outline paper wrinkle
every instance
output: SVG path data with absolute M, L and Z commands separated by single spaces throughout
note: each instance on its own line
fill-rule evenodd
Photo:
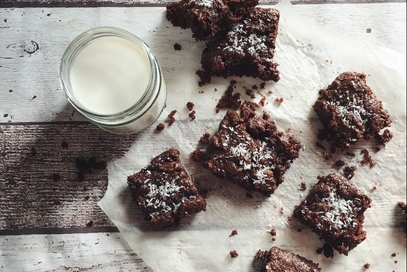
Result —
M 189 52 L 185 52 L 184 59 L 172 77 L 166 78 L 168 93 L 167 106 L 157 123 L 140 133 L 128 152 L 121 158 L 108 164 L 109 180 L 108 190 L 99 205 L 114 223 L 134 251 L 155 271 L 259 271 L 253 260 L 258 249 L 267 249 L 275 245 L 318 262 L 324 271 L 358 271 L 368 262 L 375 271 L 406 268 L 406 247 L 405 234 L 394 226 L 398 224 L 396 203 L 406 199 L 406 97 L 405 56 L 391 50 L 333 35 L 310 23 L 295 12 L 292 6 L 285 3 L 277 6 L 281 13 L 281 18 L 275 60 L 280 65 L 281 79 L 278 83 L 268 83 L 263 93 L 269 102 L 261 110 L 268 111 L 280 130 L 294 134 L 304 145 L 299 157 L 285 175 L 285 182 L 268 198 L 255 193 L 253 198 L 246 197 L 246 191 L 227 180 L 219 180 L 199 163 L 190 160 L 189 155 L 195 148 L 205 148 L 197 142 L 205 132 L 214 133 L 226 111 L 215 113 L 215 105 L 226 89 L 230 79 L 214 78 L 212 83 L 199 88 L 195 71 L 200 69 L 200 57 L 204 44 L 199 42 Z M 346 256 L 337 254 L 333 259 L 327 259 L 314 251 L 323 244 L 306 226 L 300 233 L 297 229 L 304 226 L 294 219 L 290 220 L 294 206 L 298 204 L 317 181 L 316 177 L 336 171 L 330 166 L 335 160 L 344 157 L 338 153 L 328 162 L 324 159 L 322 150 L 315 147 L 317 130 L 321 126 L 311 106 L 318 97 L 318 91 L 332 82 L 336 76 L 345 71 L 366 72 L 368 84 L 383 103 L 394 121 L 391 128 L 395 138 L 381 151 L 374 154 L 374 143 L 362 141 L 355 148 L 354 153 L 358 155 L 361 149 L 368 148 L 377 165 L 370 169 L 366 166 L 358 168 L 352 182 L 372 198 L 372 207 L 366 211 L 365 226 L 368 238 Z M 182 221 L 180 227 L 163 231 L 149 231 L 148 224 L 132 200 L 126 181 L 128 176 L 147 166 L 151 159 L 171 146 L 181 151 L 181 160 L 199 188 L 210 189 L 207 200 L 207 210 Z M 250 87 L 261 82 L 255 78 L 236 78 L 239 86 Z M 195 104 L 196 120 L 189 119 L 186 104 L 189 100 Z M 177 110 L 175 123 L 169 127 L 166 118 L 173 109 Z M 160 133 L 153 131 L 159 122 L 166 124 L 166 128 Z M 272 241 L 268 232 L 273 227 L 277 232 L 276 241 Z M 239 257 L 232 260 L 229 254 L 229 250 L 237 250 Z M 307 186 L 307 191 L 299 191 L 299 185 L 303 181 Z M 281 97 L 285 99 L 279 107 L 273 100 Z M 229 238 L 232 229 L 238 230 L 238 235 Z M 396 258 L 389 258 L 392 252 L 399 253 Z M 241 89 L 242 99 L 249 100 Z M 262 96 L 256 95 L 257 102 Z M 267 94 L 268 89 L 274 93 Z

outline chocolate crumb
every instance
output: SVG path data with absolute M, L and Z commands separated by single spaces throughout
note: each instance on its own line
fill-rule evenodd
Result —
M 199 142 L 206 145 L 209 144 L 210 134 L 206 132 L 206 134 L 205 132 L 201 138 L 200 138 Z
M 177 43 L 175 43 L 173 47 L 174 47 L 175 50 L 180 51 L 181 49 L 181 45 Z
M 264 89 L 266 84 L 267 83 L 263 82 L 260 84 L 260 89 Z
M 186 106 L 189 111 L 192 111 L 194 106 L 194 103 L 192 102 L 187 102 Z
M 377 145 L 382 146 L 383 146 L 392 139 L 393 135 L 391 131 L 389 129 L 385 129 L 383 132 L 383 133 L 381 136 L 378 132 L 375 136 L 376 141 Z
M 190 157 L 193 161 L 197 162 L 200 162 L 204 160 L 206 155 L 204 152 L 198 149 L 194 150 L 190 155 Z
M 355 174 L 356 168 L 356 166 L 346 166 L 343 171 L 343 176 L 348 179 L 352 179 Z
M 231 258 L 237 258 L 238 256 L 238 254 L 236 250 L 231 250 L 230 253 Z
M 363 158 L 361 162 L 361 165 L 366 165 L 368 164 L 370 168 L 371 168 L 376 165 L 376 161 L 375 163 L 374 161 L 370 155 L 368 150 L 366 149 L 362 149 L 364 150 L 361 150 L 360 154 L 363 154 Z
M 333 168 L 338 169 L 339 169 L 346 164 L 345 163 L 343 160 L 340 159 L 338 160 L 333 164 Z
M 255 99 L 256 97 L 253 90 L 251 89 L 247 89 L 246 91 L 246 95 L 248 95 L 251 99 Z
M 319 254 L 323 253 L 326 258 L 333 258 L 334 256 L 334 251 L 331 245 L 327 243 L 325 243 L 322 248 L 318 249 L 317 252 Z
M 37 97 L 35 94 L 32 98 L 32 100 L 36 99 Z
M 363 264 L 365 265 L 363 266 L 365 269 L 369 269 L 370 268 L 370 264 L 369 263 L 365 263 L 367 264 Z
M 228 236 L 231 237 L 237 235 L 238 235 L 238 234 L 237 230 L 232 230 L 231 234 Z
M 170 126 L 174 123 L 176 119 L 175 120 L 174 116 L 177 112 L 177 110 L 173 110 L 169 113 L 168 117 L 170 121 L 169 122 L 169 126 Z
M 198 83 L 198 84 L 200 87 L 206 84 L 211 82 L 211 74 L 208 72 L 201 70 L 199 70 L 195 73 L 199 76 L 200 80 Z
M 305 191 L 307 189 L 306 184 L 307 183 L 302 182 L 300 185 L 300 189 L 301 191 Z
M 391 254 L 391 257 L 396 257 L 397 254 L 395 252 Z
M 236 81 L 232 80 L 231 79 L 230 84 L 224 94 L 218 102 L 216 106 L 216 112 L 219 112 L 219 110 L 224 109 L 229 109 L 238 110 L 240 107 L 242 103 L 240 99 L 240 93 L 237 93 L 233 94 L 233 87 L 236 83 Z
M 156 131 L 161 131 L 165 129 L 165 125 L 163 123 L 159 123 L 156 127 Z
M 262 97 L 260 101 L 259 100 L 260 105 L 264 107 L 266 104 L 266 98 L 264 97 Z
M 275 229 L 273 228 L 269 231 L 267 232 L 272 236 L 276 236 L 277 233 Z
M 284 100 L 283 98 L 277 98 L 276 97 L 275 102 L 280 105 Z
M 263 114 L 262 118 L 265 120 L 269 120 L 271 116 L 270 115 L 270 114 L 264 111 L 263 110 Z
M 257 90 L 258 89 L 257 85 L 253 85 L 252 88 L 253 90 Z
M 401 209 L 404 214 L 404 219 L 400 222 L 403 227 L 404 227 L 404 230 L 407 234 L 407 206 L 405 202 L 401 202 L 401 201 L 397 203 L 397 206 Z
M 196 113 L 195 110 L 193 110 L 187 115 L 193 120 L 197 119 L 196 118 L 196 114 L 195 116 Z

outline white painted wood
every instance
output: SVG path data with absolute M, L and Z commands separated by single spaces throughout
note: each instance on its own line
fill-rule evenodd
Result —
M 62 54 L 70 41 L 80 33 L 90 28 L 103 25 L 111 25 L 127 29 L 145 40 L 156 54 L 162 66 L 165 78 L 170 79 L 185 55 L 196 43 L 191 37 L 190 31 L 174 27 L 166 20 L 164 7 L 139 7 L 135 8 L 48 8 L 0 9 L 0 123 L 15 122 L 40 122 L 82 120 L 78 115 L 72 117 L 72 108 L 67 102 L 59 83 L 59 65 Z M 301 14 L 318 24 L 325 26 L 331 31 L 357 39 L 361 39 L 405 53 L 406 39 L 406 3 L 380 3 L 378 4 L 353 4 L 295 5 L 295 9 Z M 175 51 L 172 46 L 177 42 L 183 46 L 182 51 Z M 39 50 L 32 54 L 28 53 L 35 45 L 33 41 L 38 44 Z
M 34 235 L 10 236 L 0 236 L 0 271 L 9 271 L 18 272 L 28 271 L 32 272 L 47 271 L 96 271 L 100 272 L 123 271 L 151 271 L 148 267 L 133 251 L 119 233 L 89 233 L 87 234 Z

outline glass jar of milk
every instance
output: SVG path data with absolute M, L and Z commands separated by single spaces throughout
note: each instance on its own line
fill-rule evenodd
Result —
M 60 76 L 61 84 L 71 105 L 83 116 L 89 121 L 110 132 L 122 134 L 136 133 L 149 126 L 158 118 L 165 106 L 166 96 L 166 88 L 160 65 L 148 46 L 139 38 L 125 30 L 113 27 L 100 27 L 86 31 L 73 40 L 67 48 L 62 58 L 60 69 Z

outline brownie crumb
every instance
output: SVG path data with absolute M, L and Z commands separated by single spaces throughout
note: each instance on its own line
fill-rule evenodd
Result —
M 350 158 L 354 158 L 356 156 L 355 153 L 351 152 L 346 152 L 345 155 L 346 156 Z
M 176 43 L 175 43 L 173 47 L 174 47 L 175 50 L 180 51 L 181 49 L 182 48 L 180 44 Z
M 174 116 L 177 112 L 177 110 L 172 110 L 169 114 L 168 116 L 169 120 L 169 126 L 170 126 L 174 123 L 176 119 L 175 120 Z
M 274 101 L 279 105 L 285 100 L 282 98 L 276 98 Z
M 327 243 L 324 243 L 323 247 L 319 248 L 316 250 L 317 254 L 321 254 L 323 253 L 326 258 L 333 258 L 334 256 L 334 251 L 332 247 L 332 246 Z
M 186 106 L 189 111 L 192 111 L 194 106 L 195 106 L 193 102 L 187 102 Z
M 260 89 L 265 89 L 265 87 L 266 83 L 264 82 L 263 81 L 260 85 Z
M 211 82 L 211 73 L 209 72 L 207 72 L 203 70 L 200 70 L 196 71 L 196 73 L 200 79 L 200 81 L 198 83 L 199 86 L 201 87 L 206 84 Z
M 205 159 L 206 153 L 204 152 L 199 149 L 195 149 L 190 155 L 190 157 L 193 161 L 198 162 L 200 162 L 204 160 Z
M 203 134 L 199 141 L 201 143 L 206 145 L 209 144 L 210 134 L 206 132 L 206 133 Z
M 218 112 L 222 109 L 227 109 L 238 110 L 243 102 L 240 99 L 240 93 L 237 93 L 233 94 L 233 87 L 235 83 L 231 80 L 230 84 L 224 94 L 218 102 L 216 106 L 216 112 Z
M 193 120 L 197 119 L 196 118 L 196 114 L 195 110 L 193 110 L 187 115 Z
M 262 118 L 265 120 L 269 120 L 271 116 L 270 115 L 270 114 L 264 111 L 263 112 Z
M 160 131 L 159 132 L 164 130 L 165 129 L 165 125 L 163 123 L 159 123 L 156 127 L 156 131 Z
M 357 169 L 356 166 L 346 166 L 343 171 L 343 176 L 348 179 L 350 180 L 351 179 L 354 177 L 356 169 Z
M 238 254 L 236 250 L 231 250 L 230 253 L 231 258 L 237 258 L 238 256 Z
M 362 157 L 361 165 L 366 165 L 368 164 L 370 168 L 371 168 L 376 165 L 376 163 L 372 158 L 370 155 L 368 150 L 366 149 L 362 149 L 364 150 L 361 150 L 360 154 L 363 154 L 363 159 Z
M 241 107 L 245 107 L 251 109 L 249 110 L 255 111 L 257 107 L 258 109 L 259 107 L 260 106 L 256 103 L 252 101 L 245 101 L 244 104 L 243 102 Z
M 238 235 L 238 234 L 237 230 L 232 230 L 231 234 L 228 236 L 231 237 L 237 235 Z
M 393 135 L 391 131 L 389 129 L 385 129 L 383 132 L 383 133 L 381 136 L 378 132 L 375 136 L 376 142 L 378 146 L 383 146 L 392 139 Z
M 275 237 L 277 233 L 275 229 L 273 228 L 269 231 L 267 232 L 273 237 Z
M 366 269 L 369 269 L 370 268 L 370 264 L 369 263 L 365 263 L 363 267 Z
M 391 257 L 396 257 L 397 254 L 395 252 L 391 254 Z
M 303 181 L 300 185 L 300 189 L 301 191 L 305 191 L 307 189 L 305 181 L 304 183 Z
M 338 160 L 333 164 L 333 168 L 338 169 L 339 169 L 346 164 L 345 163 L 343 160 L 340 159 Z
M 251 89 L 246 89 L 246 93 L 245 91 L 246 95 L 248 95 L 251 99 L 255 99 L 256 97 L 254 91 Z

